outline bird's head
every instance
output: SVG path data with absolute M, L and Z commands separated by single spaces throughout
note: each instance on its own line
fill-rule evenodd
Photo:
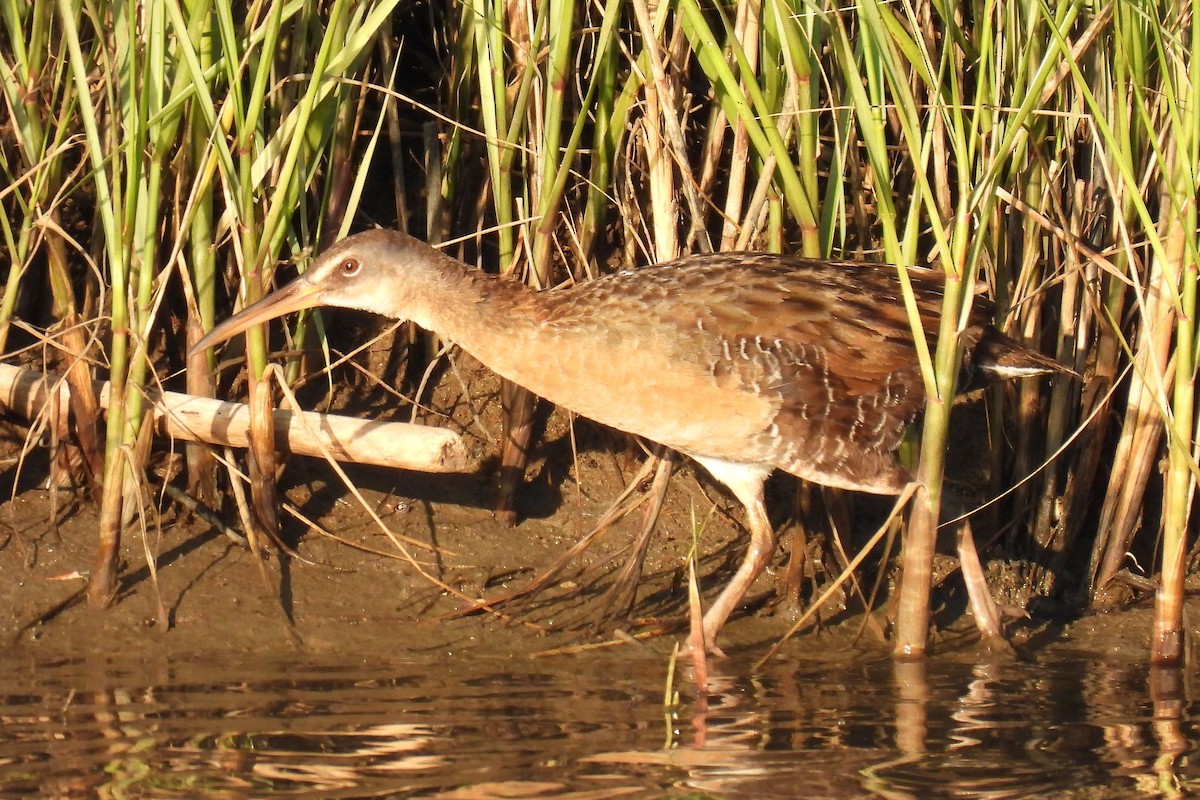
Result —
M 444 281 L 446 268 L 457 263 L 422 242 L 399 232 L 379 229 L 354 235 L 335 244 L 319 256 L 301 276 L 218 325 L 192 348 L 193 352 L 206 349 L 273 318 L 294 312 L 325 305 L 364 310 L 395 318 L 425 322 L 432 283 Z

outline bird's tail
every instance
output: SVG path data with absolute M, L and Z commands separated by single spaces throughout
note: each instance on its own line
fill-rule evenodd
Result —
M 987 329 L 972 352 L 972 366 L 997 377 L 1004 378 L 1028 377 L 1047 374 L 1060 374 L 1079 379 L 1078 373 L 1055 359 L 1030 348 L 994 329 Z

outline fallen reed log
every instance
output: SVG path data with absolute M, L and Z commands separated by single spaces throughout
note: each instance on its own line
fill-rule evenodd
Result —
M 398 422 L 382 422 L 308 411 L 299 414 L 279 408 L 273 412 L 276 446 L 279 451 L 322 457 L 326 451 L 337 461 L 437 473 L 458 473 L 471 471 L 475 466 L 461 437 L 452 430 Z M 248 447 L 251 415 L 246 404 L 146 388 L 144 392 L 157 433 L 173 438 L 222 446 Z M 0 406 L 31 421 L 48 408 L 55 407 L 64 415 L 69 407 L 69 386 L 60 376 L 0 363 Z M 98 380 L 95 384 L 101 408 L 108 408 L 110 384 Z

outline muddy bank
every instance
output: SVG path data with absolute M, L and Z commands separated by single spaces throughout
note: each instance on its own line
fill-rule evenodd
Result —
M 348 470 L 368 505 L 401 540 L 406 556 L 326 466 L 314 459 L 293 459 L 283 484 L 288 502 L 323 529 L 318 532 L 285 512 L 284 540 L 294 554 L 271 553 L 264 561 L 168 500 L 123 542 L 122 591 L 113 609 L 91 610 L 82 596 L 97 529 L 96 508 L 67 492 L 52 498 L 37 458 L 27 460 L 18 476 L 16 457 L 24 431 L 5 422 L 6 496 L 15 495 L 0 508 L 0 585 L 5 586 L 0 631 L 5 647 L 48 659 L 93 652 L 280 657 L 309 653 L 361 659 L 433 652 L 523 656 L 636 635 L 648 637 L 635 644 L 667 654 L 684 622 L 684 561 L 696 531 L 702 552 L 703 589 L 711 599 L 739 560 L 744 541 L 740 507 L 687 465 L 676 472 L 650 549 L 633 614 L 596 630 L 616 568 L 623 564 L 641 515 L 636 511 L 599 539 L 537 600 L 463 618 L 445 618 L 470 604 L 465 598 L 498 597 L 530 580 L 587 531 L 636 472 L 643 455 L 626 438 L 548 408 L 540 418 L 541 435 L 520 501 L 521 523 L 511 528 L 498 522 L 488 507 L 492 493 L 488 460 L 500 425 L 494 378 L 468 365 L 437 394 L 438 419 L 426 421 L 453 426 L 467 438 L 483 466 L 477 474 L 433 476 L 366 468 Z M 1073 621 L 1063 615 L 1014 623 L 1014 637 L 1024 652 L 1060 646 L 1135 659 L 1144 655 L 1150 629 L 1149 604 Z M 778 598 L 789 554 L 790 482 L 774 486 L 773 517 L 785 525 L 777 561 L 751 592 L 756 608 L 727 625 L 721 644 L 747 652 L 773 643 L 793 625 L 797 607 Z M 822 611 L 821 625 L 789 642 L 787 653 L 808 655 L 859 650 L 876 656 L 887 651 L 881 637 L 886 609 L 865 620 L 852 599 L 839 598 Z M 939 593 L 939 623 L 947 629 L 939 649 L 969 648 L 970 622 L 953 575 Z M 1007 592 L 1013 565 L 995 559 L 991 573 L 998 593 Z M 356 402 L 352 396 L 342 403 L 350 413 L 399 415 L 400 411 Z M 820 568 L 833 569 L 831 549 L 809 540 L 809 557 L 825 555 Z M 825 579 L 819 570 L 801 592 L 808 598 Z M 885 570 L 881 604 L 886 606 L 890 574 Z M 231 507 L 221 517 L 237 524 Z

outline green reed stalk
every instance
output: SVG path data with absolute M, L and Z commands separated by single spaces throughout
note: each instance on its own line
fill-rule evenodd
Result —
M 1064 269 L 1056 351 L 1058 358 L 1081 374 L 1087 371 L 1087 352 L 1095 353 L 1094 370 L 1086 387 L 1074 381 L 1054 382 L 1048 407 L 1043 461 L 1050 459 L 1060 446 L 1070 445 L 1072 412 L 1083 420 L 1101 403 L 1116 374 L 1114 339 L 1106 325 L 1097 325 L 1102 298 L 1090 299 L 1088 294 L 1115 279 L 1101 276 L 1098 265 L 1076 247 L 1067 247 L 1063 255 Z M 1034 525 L 1037 567 L 1031 579 L 1038 592 L 1045 594 L 1071 586 L 1076 580 L 1067 566 L 1085 526 L 1084 515 L 1091 504 L 1103 438 L 1093 436 L 1074 443 L 1068 453 L 1043 472 Z M 1041 210 L 1047 217 L 1070 214 L 1066 229 L 1087 246 L 1095 249 L 1108 233 L 1102 234 L 1096 199 L 1102 196 L 1097 166 L 1097 148 L 1090 143 L 1076 141 L 1067 130 L 1048 126 L 1053 139 L 1051 152 L 1065 153 L 1061 160 L 1068 174 L 1067 185 L 1076 185 L 1074 195 L 1064 199 L 1052 194 Z M 1112 107 L 1114 96 L 1108 48 L 1092 47 L 1081 60 L 1104 102 Z M 1074 205 L 1069 212 L 1059 204 L 1069 200 Z M 1089 30 L 1100 20 L 1093 19 Z
M 555 192 L 559 174 L 570 168 L 570 158 L 564 159 L 560 149 L 562 143 L 564 120 L 567 114 L 567 90 L 570 84 L 569 62 L 572 51 L 577 44 L 577 36 L 574 27 L 576 11 L 575 4 L 569 0 L 549 0 L 548 29 L 549 54 L 542 71 L 545 75 L 543 101 L 544 113 L 541 157 L 538 164 L 541 175 L 535 213 L 536 225 L 533 243 L 531 266 L 539 284 L 545 286 L 552 280 L 549 259 L 552 249 L 552 240 L 557 221 L 561 192 Z M 540 43 L 535 31 L 534 42 Z
M 60 191 L 63 178 L 63 143 L 71 134 L 71 127 L 65 123 L 46 130 L 45 120 L 72 113 L 73 93 L 69 82 L 62 78 L 66 63 L 61 59 L 50 59 L 46 44 L 53 17 L 53 6 L 40 1 L 27 9 L 25 20 L 18 16 L 16 3 L 5 3 L 3 16 L 7 34 L 14 44 L 11 60 L 0 52 L 0 83 L 16 137 L 15 146 L 21 160 L 11 164 L 4 162 L 6 193 L 18 204 L 18 229 L 14 234 L 8 214 L 0 216 L 11 261 L 7 287 L 0 308 L 0 349 L 6 342 L 22 273 L 35 252 L 38 214 L 46 213 L 53 218 L 58 218 L 54 194 Z M 63 264 L 52 262 L 51 284 L 56 303 L 63 312 L 75 310 L 73 298 L 60 293 L 71 288 Z M 35 87 L 39 80 L 62 89 L 58 116 L 48 113 L 52 101 Z M 25 44 L 27 26 L 29 42 Z
M 739 224 L 735 221 L 741 219 L 745 198 L 747 178 L 750 170 L 748 155 L 748 136 L 743 122 L 738 121 L 734 128 L 732 149 L 725 181 L 727 185 L 723 208 L 725 220 L 720 249 L 731 250 L 737 239 Z M 759 80 L 759 58 L 760 54 L 762 2 L 738 3 L 732 36 L 746 55 L 746 65 L 752 74 L 740 76 L 744 84 L 746 80 Z M 777 80 L 768 80 L 764 93 L 765 100 L 772 107 L 779 107 L 770 101 L 779 97 Z M 779 74 L 774 70 L 765 70 L 764 74 L 774 77 Z
M 190 308 L 186 340 L 189 350 L 201 336 L 215 325 L 218 275 L 215 242 L 214 212 L 216 199 L 213 187 L 201 189 L 203 166 L 208 151 L 206 119 L 194 106 L 201 101 L 194 96 L 187 112 L 187 131 L 184 138 L 189 148 L 187 172 L 193 183 L 191 223 L 178 229 L 189 240 L 190 272 L 194 295 L 194 308 Z M 218 502 L 216 478 L 218 469 L 215 457 L 210 449 L 200 444 L 189 444 L 184 447 L 189 490 L 201 501 L 215 506 Z M 215 30 L 210 16 L 211 0 L 190 0 L 185 9 L 188 16 L 198 23 L 190 26 L 190 43 L 201 71 L 208 73 L 215 63 L 213 41 Z M 203 353 L 187 359 L 186 386 L 188 393 L 205 397 L 215 397 L 216 385 L 211 353 Z
M 217 268 L 214 244 L 214 193 L 210 189 L 198 193 L 194 201 L 194 211 L 187 235 L 190 241 L 191 272 L 196 290 L 200 329 L 205 332 L 215 325 Z M 191 27 L 191 44 L 196 53 L 198 65 L 201 71 L 208 72 L 215 62 L 213 46 L 213 27 L 208 15 L 212 0 L 191 0 L 186 10 L 191 19 L 202 22 Z M 207 151 L 206 141 L 208 130 L 203 116 L 191 107 L 188 116 L 189 131 L 187 137 L 190 147 L 190 164 L 193 178 L 198 180 Z M 193 97 L 193 103 L 201 102 Z M 189 377 L 194 373 L 189 368 Z
M 21 277 L 30 256 L 34 216 L 33 209 L 41 196 L 42 177 L 59 161 L 51 157 L 48 163 L 42 160 L 49 155 L 40 110 L 36 105 L 36 93 L 24 82 L 36 80 L 46 65 L 46 48 L 38 46 L 49 38 L 45 34 L 51 23 L 52 8 L 47 2 L 37 2 L 24 9 L 24 17 L 20 16 L 18 3 L 6 2 L 2 4 L 4 29 L 11 44 L 11 52 L 0 52 L 0 84 L 14 131 L 20 133 L 17 141 L 23 160 L 14 164 L 6 162 L 7 148 L 0 148 L 6 191 L 18 208 L 18 230 L 14 232 L 9 215 L 0 213 L 0 226 L 8 252 L 10 263 L 3 297 L 0 301 L 0 351 L 6 349 L 9 328 L 16 306 Z M 32 171 L 20 185 L 16 182 L 27 170 Z M 25 43 L 27 25 L 30 31 L 29 47 Z
M 677 223 L 679 212 L 675 175 L 675 166 L 671 161 L 666 118 L 675 113 L 670 97 L 665 94 L 664 66 L 660 37 L 665 26 L 651 20 L 646 0 L 632 0 L 638 27 L 651 69 L 648 81 L 643 84 L 644 121 L 640 130 L 646 162 L 646 182 L 649 195 L 649 217 L 652 224 L 652 259 L 659 262 L 671 260 L 679 256 L 679 248 Z
M 521 131 L 516 126 L 521 117 L 510 117 L 506 92 L 506 63 L 504 43 L 505 17 L 503 3 L 492 0 L 476 0 L 466 4 L 474 13 L 469 22 L 475 47 L 480 108 L 491 180 L 490 184 L 498 228 L 499 262 L 504 273 L 514 269 L 515 237 L 513 229 L 513 198 L 511 168 L 512 153 L 508 151 Z
M 595 137 L 598 147 L 591 155 L 595 176 L 611 175 L 613 167 L 611 160 L 620 135 L 612 129 L 606 112 L 612 109 L 613 73 L 597 67 L 583 97 L 578 103 L 579 112 L 568 139 L 556 156 L 557 165 L 553 168 L 554 180 L 542 188 L 536 213 L 537 231 L 533 256 L 534 263 L 547 264 L 554 231 L 564 210 L 565 195 L 572 177 L 571 165 L 579 154 L 579 148 L 592 120 L 597 131 Z M 617 49 L 614 18 L 607 13 L 592 44 L 596 49 L 596 60 L 601 64 L 611 61 Z M 590 249 L 590 233 L 584 229 L 579 236 L 580 251 L 586 254 Z M 580 227 L 586 229 L 591 212 L 586 210 Z M 618 7 L 622 0 L 608 0 L 610 11 Z M 593 184 L 588 191 L 599 190 L 603 193 L 603 185 Z M 564 102 L 560 92 L 554 102 Z M 603 159 L 609 159 L 604 165 L 596 166 Z M 600 210 L 598 218 L 603 219 L 604 213 Z M 588 109 L 593 109 L 591 114 L 582 112 Z
M 1104 182 L 1115 201 L 1114 239 L 1120 241 L 1139 226 L 1141 197 L 1145 188 L 1131 173 L 1148 171 L 1139 161 L 1150 149 L 1144 137 L 1151 132 L 1136 124 L 1143 82 L 1152 69 L 1150 36 L 1147 18 L 1139 11 L 1118 3 L 1113 13 L 1113 39 L 1122 45 L 1105 60 L 1105 73 L 1112 73 L 1111 86 L 1094 95 L 1080 91 L 1084 98 L 1093 98 L 1099 130 L 1107 155 L 1100 165 L 1125 163 L 1115 181 L 1107 176 Z M 1128 388 L 1128 400 L 1099 517 L 1088 577 L 1092 606 L 1100 606 L 1105 588 L 1124 565 L 1143 514 L 1144 495 L 1157 461 L 1162 428 L 1154 423 L 1141 361 L 1150 357 L 1151 347 L 1138 347 Z M 1105 350 L 1112 355 L 1100 363 L 1109 363 L 1133 350 L 1119 321 L 1125 316 L 1125 287 L 1117 277 L 1110 277 L 1105 306 L 1108 326 L 1115 332 Z M 1136 282 L 1132 300 L 1144 312 L 1138 265 L 1144 255 L 1123 241 L 1111 258 L 1116 266 Z M 1116 364 L 1109 371 L 1115 378 Z
M 232 100 L 236 137 L 237 169 L 224 177 L 232 185 L 232 195 L 237 198 L 236 210 L 240 243 L 240 274 L 245 303 L 249 305 L 261 298 L 267 286 L 263 268 L 271 246 L 260 248 L 259 243 L 271 238 L 271 228 L 258 218 L 254 200 L 257 184 L 254 173 L 255 160 L 266 150 L 261 133 L 270 122 L 266 117 L 266 92 L 273 73 L 274 59 L 269 55 L 275 52 L 282 33 L 282 3 L 272 3 L 262 24 L 264 39 L 252 76 L 249 97 L 242 97 L 240 86 L 243 80 L 240 56 L 245 48 L 234 33 L 230 4 L 220 3 L 224 11 L 218 15 L 223 40 L 224 68 L 231 77 L 227 84 Z M 251 390 L 266 369 L 266 333 L 260 328 L 246 333 L 248 369 Z M 287 181 L 275 185 L 290 189 Z M 301 50 L 307 39 L 300 38 Z M 281 101 L 288 95 L 282 92 Z
M 763 161 L 774 155 L 779 182 L 790 212 L 802 227 L 816 228 L 817 215 L 797 173 L 791 153 L 772 118 L 773 112 L 756 80 L 747 80 L 743 87 L 718 45 L 712 29 L 695 0 L 681 0 L 679 7 L 680 23 L 690 42 L 699 66 L 712 85 L 717 100 L 730 118 L 736 118 L 744 124 L 752 146 Z M 736 39 L 731 37 L 729 44 L 741 73 L 748 76 L 755 73 Z M 807 256 L 819 256 L 815 241 L 806 238 L 803 244 Z M 726 29 L 730 29 L 728 21 L 722 16 Z
M 168 97 L 167 22 L 161 8 L 148 9 L 143 19 L 143 60 L 133 58 L 139 48 L 131 41 L 128 45 L 129 65 L 141 79 L 130 87 L 127 128 L 136 131 L 136 135 L 126 137 L 126 160 L 130 167 L 127 173 L 125 191 L 134 225 L 131 262 L 135 268 L 136 284 L 131 322 L 135 337 L 135 347 L 127 382 L 128 435 L 134 440 L 141 425 L 143 409 L 143 388 L 150 365 L 148 359 L 149 335 L 154 329 L 153 289 L 158 271 L 165 161 L 172 152 L 182 117 L 182 107 L 176 106 L 168 113 L 164 113 Z M 134 464 L 135 473 L 142 466 Z M 140 489 L 131 496 L 140 496 Z
M 789 92 L 794 95 L 795 109 L 794 113 L 797 147 L 795 158 L 802 192 L 813 209 L 820 209 L 819 140 L 821 115 L 819 87 L 814 80 L 820 69 L 818 55 L 824 28 L 817 23 L 817 14 L 793 17 L 783 0 L 768 0 L 765 16 L 768 43 L 777 41 L 780 49 L 778 56 L 770 52 L 765 60 L 764 73 L 770 82 L 777 73 L 771 67 L 772 63 L 783 62 L 788 84 L 772 88 L 769 82 L 767 93 L 768 105 L 773 108 L 787 109 Z M 802 239 L 801 252 L 817 252 L 828 256 L 834 241 L 832 219 L 818 212 L 813 220 L 797 219 Z M 841 185 L 841 181 L 830 181 L 830 185 Z
M 975 37 L 986 43 L 992 38 L 992 16 L 978 14 L 970 31 L 959 29 L 953 17 L 938 20 L 950 35 L 932 35 L 917 18 L 901 19 L 897 8 L 869 2 L 859 4 L 857 35 L 852 38 L 845 21 L 838 15 L 834 33 L 838 72 L 844 76 L 875 182 L 877 218 L 886 258 L 901 265 L 913 262 L 919 232 L 931 239 L 947 276 L 940 326 L 932 352 L 927 349 L 903 268 L 899 270 L 928 393 L 917 478 L 926 491 L 919 496 L 906 540 L 895 646 L 899 654 L 918 654 L 925 649 L 929 616 L 929 577 L 940 505 L 950 407 L 962 361 L 957 334 L 968 313 L 976 275 L 988 241 L 996 183 L 1014 157 L 1018 166 L 1030 116 L 1048 81 L 1052 72 L 1046 60 L 1021 82 L 1028 97 L 1016 114 L 993 119 L 995 105 L 988 80 L 965 81 L 962 71 L 967 55 L 959 46 L 987 56 L 969 43 Z M 893 206 L 887 189 L 899 177 L 911 183 L 912 204 L 902 214 Z M 997 127 L 1005 133 L 998 148 L 984 149 L 981 131 Z M 898 172 L 890 143 L 894 136 L 905 159 L 904 169 Z M 983 57 L 980 73 L 998 72 Z M 974 96 L 963 94 L 974 86 Z
M 599 36 L 596 54 L 591 63 L 593 70 L 591 114 L 595 117 L 591 133 L 591 154 L 585 191 L 586 195 L 579 232 L 580 250 L 586 260 L 594 252 L 594 239 L 606 223 L 611 202 L 608 193 L 613 176 L 617 149 L 624 127 L 613 118 L 615 107 L 619 53 L 611 33 L 618 17 L 621 0 L 607 0 L 603 13 L 602 24 L 611 34 Z
M 594 239 L 600 232 L 612 206 L 616 205 L 624 220 L 628 218 L 619 202 L 614 203 L 614 198 L 621 198 L 620 189 L 613 183 L 619 174 L 618 165 L 622 159 L 622 144 L 631 130 L 630 116 L 642 88 L 644 78 L 651 73 L 648 50 L 642 47 L 619 92 L 615 92 L 618 52 L 614 32 L 625 4 L 624 0 L 607 0 L 602 23 L 598 52 L 606 54 L 604 58 L 611 62 L 605 71 L 597 71 L 591 88 L 597 92 L 596 121 L 593 138 L 594 142 L 580 239 L 584 253 L 592 252 Z M 664 10 L 661 6 L 652 26 L 658 25 Z M 633 241 L 626 241 L 626 250 L 632 249 Z
M 125 402 L 128 373 L 129 324 L 128 293 L 130 288 L 128 254 L 122 246 L 121 231 L 125 230 L 123 209 L 113 191 L 108 170 L 117 171 L 117 165 L 107 159 L 98 122 L 97 113 L 88 84 L 88 60 L 84 58 L 76 17 L 77 11 L 68 0 L 57 0 L 57 11 L 67 49 L 71 76 L 80 100 L 79 106 L 103 236 L 103 249 L 109 265 L 112 333 L 109 355 L 111 393 L 106 438 L 98 554 L 89 585 L 89 599 L 94 605 L 107 606 L 115 599 L 117 587 L 115 562 L 122 520 L 123 444 L 127 443 Z
M 287 137 L 280 142 L 286 147 L 282 162 L 272 176 L 275 187 L 260 230 L 255 231 L 251 225 L 244 226 L 243 253 L 248 270 L 247 303 L 256 300 L 254 294 L 265 288 L 268 266 L 273 263 L 288 229 L 286 216 L 292 213 L 308 177 L 297 170 L 302 155 L 309 151 L 308 134 L 313 133 L 319 137 L 319 131 L 309 131 L 314 122 L 323 125 L 315 115 L 319 100 L 329 88 L 325 84 L 327 70 L 337 48 L 343 45 L 348 8 L 346 0 L 336 0 L 330 12 L 325 34 L 321 40 L 305 90 L 298 104 L 287 117 L 287 127 L 283 133 Z M 269 59 L 264 59 L 257 74 L 247 110 L 245 137 L 254 136 L 261 122 L 258 109 L 262 108 L 261 96 L 266 87 Z M 268 52 L 279 34 L 279 17 L 273 15 L 267 24 L 267 39 L 264 43 L 264 53 Z M 253 381 L 262 374 L 252 352 Z M 249 191 L 244 171 L 240 176 L 243 193 Z M 265 367 L 265 348 L 262 361 Z
M 1200 245 L 1195 238 L 1200 219 L 1195 202 L 1200 176 L 1200 76 L 1193 67 L 1200 63 L 1200 3 L 1169 3 L 1169 16 L 1154 28 L 1156 52 L 1163 65 L 1162 97 L 1165 106 L 1161 121 L 1167 132 L 1162 163 L 1164 189 L 1159 214 L 1177 311 L 1174 350 L 1174 384 L 1169 414 L 1164 421 L 1167 429 L 1168 465 L 1165 481 L 1162 574 L 1156 600 L 1151 659 L 1158 664 L 1180 665 L 1184 662 L 1186 641 L 1183 615 L 1188 525 L 1197 477 L 1195 399 L 1199 344 L 1196 337 L 1197 283 L 1200 272 Z M 1190 17 L 1188 28 L 1174 27 Z M 1162 35 L 1169 29 L 1175 36 Z

